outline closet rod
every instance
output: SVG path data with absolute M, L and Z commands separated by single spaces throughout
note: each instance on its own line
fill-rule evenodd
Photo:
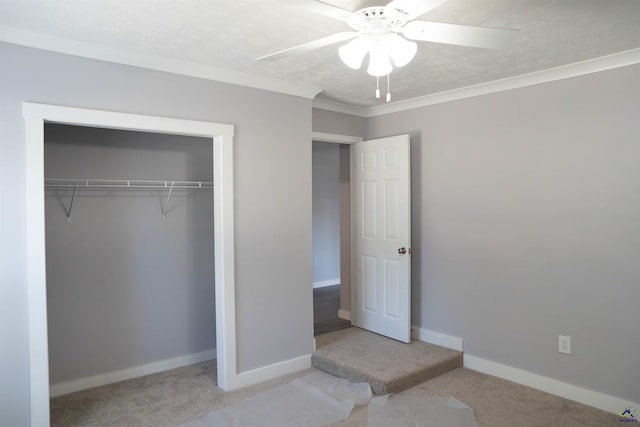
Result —
M 45 188 L 119 188 L 124 189 L 128 188 L 137 189 L 196 189 L 210 189 L 214 187 L 214 182 L 204 181 L 163 181 L 141 180 L 110 180 L 88 179 L 45 179 Z

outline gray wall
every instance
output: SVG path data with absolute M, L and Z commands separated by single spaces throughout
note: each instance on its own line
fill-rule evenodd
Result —
M 324 142 L 312 141 L 312 162 L 313 250 L 313 283 L 336 280 L 340 280 L 340 219 L 340 153 L 338 144 Z
M 64 205 L 68 208 L 73 190 L 48 189 L 46 193 L 46 241 L 50 380 L 52 384 L 215 349 L 215 296 L 213 256 L 213 190 L 173 190 L 167 206 L 166 220 L 162 220 L 160 203 L 166 203 L 167 190 L 78 190 L 71 213 L 71 224 L 67 223 Z M 212 140 L 202 138 L 47 124 L 45 128 L 45 178 L 73 178 L 212 181 Z
M 0 99 L 0 178 L 7 184 L 0 187 L 1 242 L 0 331 L 0 412 L 2 425 L 25 426 L 29 421 L 28 326 L 27 320 L 24 127 L 21 102 L 28 101 L 234 124 L 235 128 L 234 174 L 235 190 L 237 361 L 240 372 L 309 354 L 313 351 L 312 288 L 298 285 L 312 281 L 311 250 L 311 101 L 307 99 L 193 78 L 114 64 L 0 43 L 0 88 L 2 95 Z
M 365 134 L 366 119 L 362 117 L 314 108 L 313 107 L 312 118 L 313 122 L 312 126 L 314 132 L 318 132 L 331 133 L 341 135 L 356 136 L 363 137 Z
M 632 401 L 640 401 L 640 376 L 638 365 L 640 350 L 640 262 L 640 164 L 640 64 L 600 73 L 372 118 L 367 121 L 367 139 L 405 133 L 411 133 L 413 225 L 413 325 L 463 338 L 466 353 Z M 558 334 L 572 336 L 572 356 L 558 353 Z

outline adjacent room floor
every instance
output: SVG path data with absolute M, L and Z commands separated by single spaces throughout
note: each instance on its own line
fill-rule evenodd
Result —
M 351 322 L 338 317 L 338 311 L 340 307 L 340 285 L 336 285 L 319 288 L 313 288 L 313 295 L 314 319 L 314 336 L 323 334 L 351 327 Z

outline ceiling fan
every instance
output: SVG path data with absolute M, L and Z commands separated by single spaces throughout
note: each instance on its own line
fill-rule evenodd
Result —
M 297 0 L 297 4 L 302 5 L 310 11 L 343 21 L 355 31 L 340 32 L 312 41 L 260 57 L 257 61 L 275 60 L 306 52 L 348 40 L 352 40 L 339 48 L 339 56 L 346 65 L 353 69 L 359 69 L 366 55 L 369 54 L 368 74 L 378 77 L 389 75 L 394 66 L 401 67 L 409 63 L 416 54 L 417 44 L 410 40 L 433 42 L 482 48 L 499 49 L 508 46 L 518 33 L 518 30 L 493 28 L 413 20 L 448 0 L 393 0 L 385 6 L 368 7 L 352 12 L 318 0 Z M 375 97 L 379 97 L 378 89 Z M 387 101 L 391 100 L 388 93 Z

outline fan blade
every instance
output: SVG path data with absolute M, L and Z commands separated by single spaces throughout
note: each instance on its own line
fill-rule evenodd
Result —
M 284 58 L 293 55 L 306 52 L 333 44 L 354 38 L 360 33 L 357 32 L 341 32 L 296 46 L 289 48 L 263 56 L 257 59 L 259 61 L 266 60 L 270 61 Z
M 499 49 L 507 47 L 517 35 L 520 31 L 511 29 L 503 29 L 452 24 L 421 21 L 413 21 L 406 24 L 401 31 L 405 37 L 412 40 L 416 40 L 449 44 L 474 47 L 494 49 Z
M 346 10 L 330 4 L 317 0 L 296 0 L 293 4 L 304 9 L 320 15 L 328 16 L 328 17 L 346 22 L 349 18 L 356 15 L 352 11 Z
M 406 14 L 409 21 L 410 20 L 416 18 L 435 8 L 448 0 L 394 0 L 385 6 L 385 8 L 393 8 Z

